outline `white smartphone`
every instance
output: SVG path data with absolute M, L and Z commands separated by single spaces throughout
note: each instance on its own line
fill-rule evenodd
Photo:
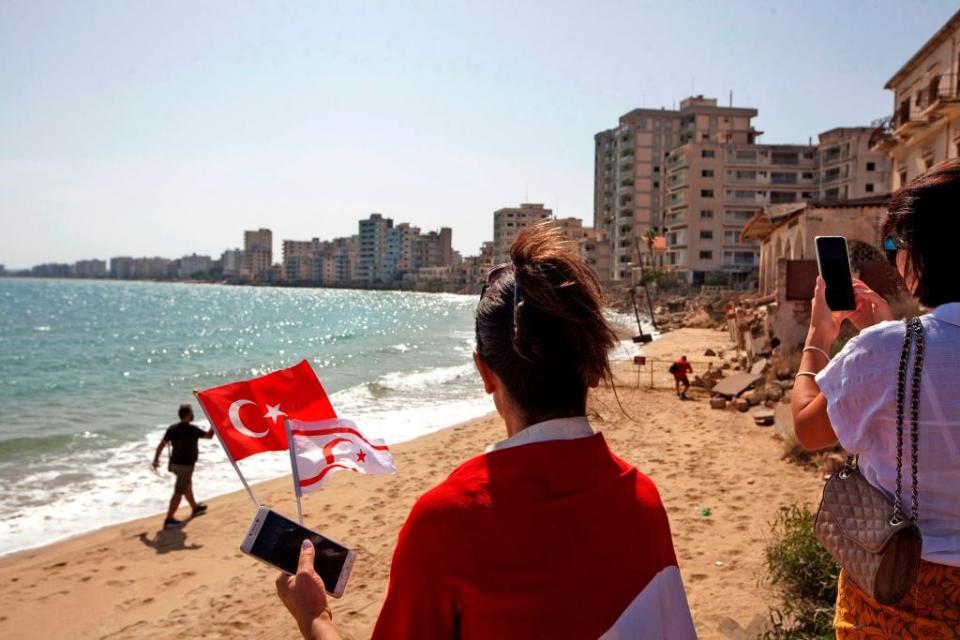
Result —
M 315 569 L 323 581 L 329 595 L 338 598 L 343 594 L 356 554 L 344 546 L 262 506 L 257 512 L 241 545 L 241 551 L 259 561 L 277 568 L 291 575 L 296 573 L 301 546 L 304 539 L 311 539 L 315 548 Z

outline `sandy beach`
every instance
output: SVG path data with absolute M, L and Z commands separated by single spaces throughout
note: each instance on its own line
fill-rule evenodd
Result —
M 295 625 L 274 594 L 274 571 L 245 556 L 237 549 L 254 511 L 245 493 L 239 492 L 206 501 L 211 509 L 179 530 L 162 531 L 160 514 L 0 559 L 0 638 L 297 638 Z M 649 374 L 644 373 L 638 390 L 632 364 L 624 363 L 617 369 L 617 393 L 623 412 L 610 388 L 600 389 L 591 397 L 594 428 L 604 433 L 613 451 L 655 480 L 669 512 L 676 550 L 698 632 L 702 638 L 740 637 L 736 630 L 766 617 L 776 595 L 763 580 L 762 560 L 770 523 L 781 504 L 816 504 L 822 484 L 819 474 L 781 460 L 782 446 L 769 427 L 756 427 L 748 414 L 711 410 L 703 391 L 684 403 L 676 398 L 664 364 L 656 375 L 657 388 L 648 390 Z M 472 421 L 393 447 L 399 473 L 392 477 L 339 474 L 323 489 L 304 498 L 305 523 L 357 550 L 357 561 L 344 598 L 333 603 L 335 619 L 346 638 L 368 638 L 382 601 L 397 533 L 415 499 L 460 464 L 506 434 L 496 415 Z M 705 349 L 726 346 L 727 333 L 706 329 L 685 329 L 667 334 L 644 349 L 648 358 L 673 358 L 685 352 L 699 371 Z M 290 516 L 296 513 L 289 477 L 256 486 L 261 501 Z

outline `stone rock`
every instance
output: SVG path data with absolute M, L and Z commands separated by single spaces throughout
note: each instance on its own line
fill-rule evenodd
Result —
M 710 357 L 714 357 L 718 354 L 712 349 L 708 348 L 704 353 L 704 356 Z
M 782 399 L 781 397 L 781 402 L 785 404 L 789 404 L 791 401 L 791 395 L 792 395 L 790 390 L 786 390 L 784 393 Z
M 766 397 L 771 400 L 775 401 L 780 399 L 783 395 L 784 391 L 780 385 L 772 384 L 768 384 L 765 388 Z
M 747 399 L 751 406 L 755 406 L 761 404 L 766 400 L 766 396 L 763 389 L 756 389 L 743 396 Z
M 767 409 L 758 409 L 751 413 L 755 423 L 759 426 L 768 426 L 774 424 L 775 415 L 774 411 Z
M 727 370 L 731 368 L 731 363 L 728 361 L 724 361 L 721 365 L 721 369 Z
M 793 368 L 786 364 L 782 364 L 777 367 L 775 374 L 778 379 L 783 380 L 792 378 L 794 373 L 792 369 Z
M 768 360 L 765 358 L 761 358 L 754 363 L 750 368 L 750 372 L 754 374 L 762 374 L 766 369 L 768 365 Z
M 713 409 L 725 409 L 727 405 L 726 399 L 719 397 L 714 397 L 710 399 L 710 407 Z
M 734 400 L 733 405 L 738 411 L 743 412 L 747 412 L 750 408 L 750 403 L 747 398 L 741 397 Z

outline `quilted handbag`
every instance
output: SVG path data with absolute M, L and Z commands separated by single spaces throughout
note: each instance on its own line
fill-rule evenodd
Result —
M 815 523 L 815 536 L 854 582 L 873 599 L 882 604 L 896 604 L 915 582 L 921 560 L 922 538 L 917 526 L 918 492 L 917 481 L 919 394 L 924 351 L 923 328 L 918 318 L 906 319 L 906 331 L 898 373 L 897 410 L 897 459 L 895 496 L 892 504 L 885 494 L 868 483 L 859 470 L 857 457 L 849 456 L 843 468 L 829 478 L 824 488 Z M 901 494 L 903 449 L 903 428 L 907 366 L 913 340 L 916 344 L 911 391 L 911 452 L 912 508 L 910 518 L 903 515 Z

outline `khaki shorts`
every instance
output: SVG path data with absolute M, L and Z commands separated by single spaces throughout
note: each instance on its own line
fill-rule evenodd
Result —
M 176 475 L 175 487 L 175 491 L 182 494 L 186 492 L 190 487 L 192 479 L 192 475 L 194 470 L 194 465 L 186 465 L 170 463 L 168 466 L 168 470 Z

